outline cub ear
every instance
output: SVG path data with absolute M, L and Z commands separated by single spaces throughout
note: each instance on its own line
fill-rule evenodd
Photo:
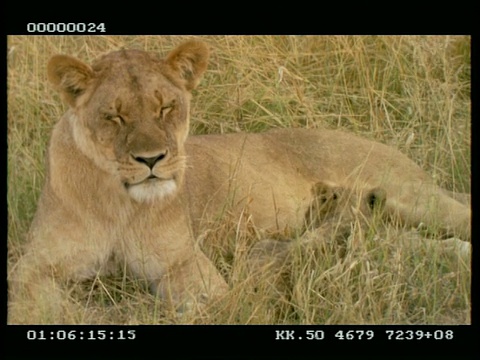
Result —
M 366 201 L 368 206 L 371 210 L 376 210 L 383 211 L 385 207 L 387 198 L 387 195 L 386 190 L 380 187 L 376 187 L 372 189 L 367 193 Z
M 47 67 L 48 80 L 53 84 L 62 95 L 67 103 L 72 107 L 74 107 L 79 96 L 83 94 L 89 85 L 94 74 L 90 66 L 75 58 L 64 55 L 55 55 L 50 60 Z
M 182 44 L 170 52 L 166 59 L 166 63 L 171 70 L 181 79 L 183 80 L 186 90 L 190 91 L 197 86 L 203 74 L 207 68 L 209 56 L 209 48 L 204 42 L 192 40 Z
M 338 199 L 342 192 L 342 188 L 334 183 L 321 181 L 314 184 L 312 188 L 312 192 L 314 197 L 320 199 L 322 202 L 333 201 Z

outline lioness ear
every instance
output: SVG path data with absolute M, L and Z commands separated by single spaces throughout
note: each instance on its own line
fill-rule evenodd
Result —
M 184 80 L 184 87 L 189 91 L 195 88 L 200 80 L 201 77 L 207 68 L 209 55 L 209 50 L 206 44 L 202 42 L 192 40 L 182 44 L 170 52 L 166 59 L 167 64 L 180 79 Z
M 70 106 L 74 107 L 79 96 L 84 93 L 90 82 L 93 76 L 93 71 L 90 66 L 73 57 L 62 55 L 56 55 L 51 58 L 48 64 L 47 69 L 48 79 L 59 91 Z

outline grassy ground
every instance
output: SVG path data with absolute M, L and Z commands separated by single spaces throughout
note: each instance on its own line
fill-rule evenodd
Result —
M 287 36 L 211 36 L 202 38 L 212 45 L 213 52 L 208 72 L 194 95 L 192 103 L 192 133 L 256 132 L 275 127 L 342 128 L 398 148 L 430 173 L 441 186 L 456 192 L 470 192 L 470 38 L 453 36 L 345 37 Z M 296 251 L 289 277 L 290 289 L 283 293 L 269 285 L 268 279 L 257 280 L 255 286 L 242 270 L 242 245 L 250 240 L 235 238 L 235 228 L 228 224 L 216 224 L 211 235 L 231 238 L 232 246 L 217 254 L 217 261 L 233 289 L 225 301 L 196 319 L 181 319 L 186 322 L 244 324 L 248 323 L 389 324 L 464 324 L 470 322 L 470 266 L 458 258 L 427 247 L 400 246 L 398 229 L 383 227 L 380 235 L 371 232 L 357 234 L 361 244 L 341 256 L 334 249 L 319 256 L 305 247 Z M 90 61 L 105 52 L 124 47 L 166 52 L 187 37 L 115 36 L 16 36 L 8 38 L 8 262 L 11 268 L 20 255 L 24 241 L 44 179 L 44 155 L 52 127 L 66 108 L 46 81 L 45 67 L 50 55 L 63 52 Z M 86 311 L 71 314 L 74 322 L 121 323 L 166 323 L 175 321 L 145 289 L 141 282 L 121 276 L 117 278 L 99 278 L 77 287 L 75 298 Z

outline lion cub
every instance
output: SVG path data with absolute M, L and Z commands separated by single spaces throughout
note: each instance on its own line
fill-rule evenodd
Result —
M 386 194 L 383 213 L 387 219 L 413 226 L 424 224 L 429 230 L 470 240 L 470 208 L 449 196 L 419 166 L 391 147 L 335 130 L 280 129 L 258 134 L 236 134 L 188 136 L 191 92 L 198 84 L 207 67 L 209 55 L 208 45 L 198 41 L 189 41 L 175 48 L 164 58 L 150 52 L 124 49 L 106 54 L 90 64 L 66 55 L 53 55 L 48 65 L 48 78 L 67 104 L 68 110 L 53 129 L 46 158 L 47 170 L 46 180 L 29 234 L 26 250 L 9 277 L 9 323 L 63 323 L 71 321 L 67 284 L 98 276 L 113 259 L 132 275 L 146 280 L 152 292 L 170 307 L 179 311 L 191 311 L 214 298 L 219 298 L 228 291 L 228 285 L 211 261 L 199 248 L 197 240 L 212 221 L 227 215 L 241 220 L 247 208 L 249 220 L 255 227 L 273 232 L 305 227 L 305 214 L 310 212 L 312 224 L 321 225 L 323 219 L 310 211 L 316 195 L 310 190 L 321 182 L 338 183 L 349 189 L 382 189 Z
M 375 222 L 375 218 L 380 219 L 385 208 L 386 196 L 384 189 L 378 188 L 359 193 L 353 190 L 329 183 L 319 182 L 313 186 L 312 191 L 313 199 L 305 215 L 305 224 L 302 232 L 293 239 L 283 236 L 279 238 L 270 238 L 259 241 L 252 246 L 246 259 L 247 271 L 253 275 L 264 277 L 269 276 L 271 282 L 277 282 L 277 287 L 286 288 L 285 279 L 288 275 L 291 261 L 298 247 L 306 251 L 332 248 L 339 252 L 344 252 L 347 243 L 355 228 L 359 226 L 366 230 Z

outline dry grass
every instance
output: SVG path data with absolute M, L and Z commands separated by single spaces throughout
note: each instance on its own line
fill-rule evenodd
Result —
M 209 70 L 194 96 L 192 106 L 192 133 L 256 132 L 275 127 L 344 128 L 366 137 L 392 145 L 408 155 L 429 172 L 441 186 L 456 192 L 470 192 L 470 41 L 468 37 L 446 36 L 351 37 L 281 36 L 214 36 L 203 38 L 212 45 L 213 53 Z M 234 223 L 220 222 L 212 225 L 208 236 L 226 238 L 231 246 L 221 249 L 208 249 L 233 288 L 225 300 L 194 319 L 178 319 L 167 313 L 156 299 L 148 294 L 142 281 L 124 277 L 95 279 L 90 283 L 77 286 L 71 296 L 83 310 L 71 314 L 73 322 L 116 323 L 164 323 L 179 322 L 246 324 L 258 323 L 329 324 L 349 323 L 402 324 L 470 323 L 470 267 L 458 258 L 426 246 L 400 246 L 402 236 L 397 229 L 378 224 L 379 231 L 355 232 L 356 246 L 341 256 L 335 248 L 320 251 L 310 246 L 296 246 L 287 279 L 290 288 L 283 292 L 271 284 L 269 277 L 252 279 L 244 269 L 245 253 L 254 236 L 240 236 Z M 47 83 L 45 67 L 49 57 L 56 53 L 65 53 L 90 61 L 102 53 L 124 47 L 166 52 L 187 37 L 125 36 L 54 36 L 17 36 L 8 38 L 8 262 L 11 267 L 19 257 L 44 178 L 44 155 L 51 129 L 66 108 Z

